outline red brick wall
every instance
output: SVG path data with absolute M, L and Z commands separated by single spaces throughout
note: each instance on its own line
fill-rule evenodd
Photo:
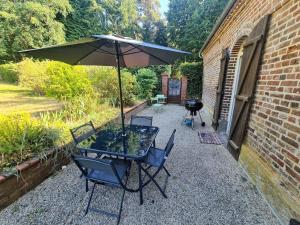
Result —
M 228 69 L 225 93 L 223 101 L 221 118 L 227 121 L 232 88 L 236 58 L 240 43 L 242 37 L 247 36 L 262 17 L 267 14 L 271 14 L 270 26 L 263 55 L 262 64 L 258 76 L 258 81 L 245 140 L 269 166 L 281 176 L 281 185 L 285 187 L 290 196 L 294 198 L 300 199 L 300 82 L 300 0 L 271 0 L 267 1 L 255 0 L 239 0 L 229 14 L 202 53 L 204 65 L 204 73 L 203 102 L 212 113 L 215 101 L 215 88 L 217 85 L 220 67 L 219 68 L 222 49 L 229 48 L 231 53 L 231 58 Z
M 181 99 L 181 104 L 185 104 L 184 103 L 187 97 L 187 89 L 188 81 L 186 76 L 182 76 L 181 79 L 181 97 L 180 95 Z
M 161 74 L 162 84 L 162 93 L 164 96 L 168 96 L 168 80 L 169 76 L 168 73 L 163 73 Z

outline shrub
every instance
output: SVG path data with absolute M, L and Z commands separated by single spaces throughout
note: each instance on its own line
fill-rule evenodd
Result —
M 169 65 L 159 65 L 157 66 L 153 66 L 147 67 L 150 69 L 154 71 L 156 75 L 157 79 L 157 81 L 155 89 L 153 91 L 153 95 L 154 97 L 157 93 L 158 94 L 162 93 L 162 87 L 161 78 L 161 74 L 165 72 L 169 74 L 171 74 L 171 66 Z
M 89 78 L 97 92 L 100 96 L 102 102 L 108 102 L 110 105 L 115 106 L 119 104 L 119 88 L 117 72 L 115 68 L 111 67 L 89 67 L 88 70 Z M 122 70 L 121 80 L 122 78 L 122 84 L 123 98 L 125 105 L 130 105 L 134 103 L 137 87 L 137 83 L 135 77 L 130 73 Z
M 124 104 L 129 106 L 134 105 L 136 96 L 138 93 L 138 84 L 136 80 L 136 77 L 130 73 L 125 71 L 121 73 L 122 85 L 123 96 Z
M 193 97 L 197 98 L 202 96 L 202 79 L 203 75 L 202 68 L 202 63 L 196 62 L 186 62 L 181 64 L 180 63 L 179 70 L 181 75 L 185 75 L 186 76 L 188 80 L 188 84 L 187 91 L 189 97 L 193 98 Z
M 157 80 L 157 78 L 155 72 L 149 69 L 147 69 L 143 68 L 143 69 L 138 70 L 136 77 L 137 77 L 137 81 L 139 85 L 139 95 L 140 97 L 145 99 L 149 99 L 152 97 L 154 89 L 156 88 Z
M 18 74 L 16 66 L 16 64 L 15 64 L 9 63 L 11 64 L 6 64 L 0 65 L 0 80 L 3 81 L 11 83 L 17 83 L 18 81 Z
M 56 142 L 59 137 L 59 131 L 53 128 L 47 127 L 37 120 L 31 118 L 29 114 L 25 113 L 14 113 L 5 115 L 0 113 L 0 152 L 2 156 L 0 163 L 0 167 L 3 167 L 15 165 L 31 157 L 35 154 L 40 153 L 45 150 L 55 146 Z
M 93 92 L 92 86 L 90 81 L 88 78 L 87 72 L 84 67 L 80 66 L 72 66 L 64 63 L 52 61 L 47 63 L 46 75 L 50 78 L 46 82 L 45 92 L 47 96 L 55 98 L 61 100 L 68 100 L 79 97 L 84 96 L 90 96 Z
M 47 71 L 47 65 L 48 61 L 44 61 L 42 62 L 38 61 L 34 61 L 30 59 L 25 59 L 17 65 L 17 69 L 19 76 L 19 85 L 24 87 L 28 87 L 32 89 L 36 95 L 43 95 L 45 94 L 45 90 L 47 86 L 46 83 L 49 79 L 49 77 L 46 71 Z

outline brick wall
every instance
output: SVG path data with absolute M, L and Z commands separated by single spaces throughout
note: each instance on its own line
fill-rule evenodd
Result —
M 300 0 L 270 0 L 266 1 L 256 0 L 241 0 L 236 2 L 231 11 L 202 53 L 204 65 L 204 74 L 203 101 L 207 108 L 212 112 L 215 102 L 215 88 L 217 85 L 220 67 L 219 68 L 222 49 L 229 48 L 231 54 L 225 86 L 225 92 L 220 119 L 227 120 L 234 76 L 236 59 L 237 53 L 245 37 L 249 35 L 252 29 L 264 15 L 271 14 L 271 20 L 262 59 L 262 64 L 258 76 L 258 80 L 248 126 L 245 139 L 245 143 L 249 145 L 270 168 L 280 176 L 280 180 L 278 183 L 286 192 L 289 196 L 299 202 L 300 198 Z
M 271 19 L 270 28 L 266 43 L 261 70 L 259 74 L 257 88 L 254 102 L 251 113 L 247 138 L 248 142 L 257 149 L 265 160 L 272 163 L 273 168 L 283 175 L 284 184 L 289 186 L 289 190 L 299 196 L 300 188 L 300 166 L 299 162 L 300 156 L 300 1 L 290 1 L 273 13 Z
M 180 96 L 181 94 L 180 98 L 181 98 L 180 104 L 184 105 L 182 104 L 184 104 L 187 97 L 187 92 L 188 80 L 186 76 L 182 76 L 181 79 L 181 91 Z

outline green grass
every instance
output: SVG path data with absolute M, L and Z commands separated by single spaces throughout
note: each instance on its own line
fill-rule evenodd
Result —
M 0 83 L 0 113 L 21 112 L 28 112 L 32 114 L 37 114 L 41 112 L 52 111 L 57 111 L 61 109 L 63 105 L 56 100 L 46 97 L 39 97 L 33 96 L 32 90 L 28 88 L 22 87 L 12 84 L 4 83 Z

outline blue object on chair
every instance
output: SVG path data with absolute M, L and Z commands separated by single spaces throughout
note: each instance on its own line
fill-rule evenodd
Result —
M 122 209 L 126 187 L 130 169 L 131 164 L 129 161 L 118 159 L 105 160 L 101 159 L 86 157 L 87 156 L 72 155 L 72 158 L 87 180 L 94 183 L 92 190 L 85 213 L 86 215 L 89 210 L 115 217 L 118 219 L 117 224 L 119 224 L 121 216 Z M 90 206 L 96 185 L 102 185 L 114 187 L 123 188 L 123 194 L 122 192 L 121 202 L 118 214 L 105 211 L 100 209 L 92 208 Z

